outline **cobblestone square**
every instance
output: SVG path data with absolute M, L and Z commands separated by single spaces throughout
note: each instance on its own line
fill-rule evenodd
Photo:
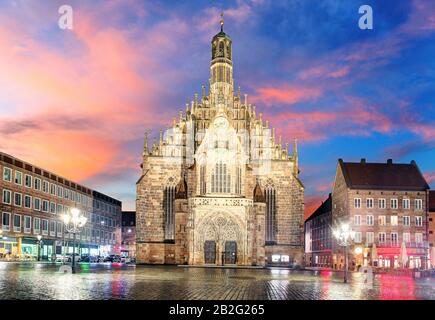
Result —
M 398 300 L 425 299 L 435 299 L 435 279 L 415 279 L 411 277 L 377 274 L 374 278 L 373 289 L 367 289 L 364 284 L 363 275 L 356 273 L 351 274 L 349 284 L 344 283 L 340 272 L 276 269 L 229 269 L 164 266 L 132 266 L 113 264 L 80 264 L 77 275 L 58 273 L 59 265 L 31 263 L 0 263 L 0 299 L 41 299 L 45 300 L 58 299 L 74 300 L 83 299 L 174 300 L 323 300 L 339 300 L 394 299 Z

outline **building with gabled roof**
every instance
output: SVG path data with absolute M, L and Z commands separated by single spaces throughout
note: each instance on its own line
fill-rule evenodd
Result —
M 332 266 L 332 209 L 332 196 L 330 193 L 328 197 L 306 220 L 304 226 L 304 231 L 305 239 L 304 243 L 305 247 L 305 266 L 310 267 L 331 268 Z
M 355 232 L 355 237 L 351 252 L 352 257 L 350 265 L 351 270 L 363 265 L 370 265 L 386 269 L 403 267 L 410 268 L 421 268 L 427 266 L 428 243 L 428 206 L 429 186 L 414 160 L 407 164 L 401 163 L 395 163 L 390 159 L 385 163 L 368 163 L 364 158 L 359 162 L 346 162 L 339 158 L 332 194 L 332 224 L 348 223 Z M 343 249 L 333 245 L 333 266 L 338 269 L 343 269 L 344 265 Z M 400 259 L 400 249 L 404 242 L 408 258 L 406 265 L 402 266 Z M 371 258 L 373 244 L 377 249 L 377 257 Z

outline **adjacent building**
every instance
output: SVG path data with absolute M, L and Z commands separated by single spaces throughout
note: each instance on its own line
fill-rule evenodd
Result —
M 87 227 L 86 232 L 90 232 L 91 239 L 95 239 L 94 241 L 98 243 L 98 255 L 119 254 L 121 253 L 121 236 L 122 202 L 94 190 L 92 191 L 93 201 L 93 209 L 90 215 L 91 219 L 92 229 Z
M 407 164 L 401 163 L 395 163 L 390 159 L 385 163 L 368 163 L 364 158 L 359 162 L 346 162 L 339 158 L 332 194 L 332 213 L 333 227 L 344 222 L 348 223 L 355 232 L 354 244 L 350 249 L 350 268 L 354 269 L 359 266 L 370 264 L 382 268 L 395 268 L 400 266 L 400 258 L 401 244 L 405 244 L 408 261 L 405 267 L 412 268 L 427 267 L 428 245 L 428 203 L 429 187 L 414 160 Z M 334 268 L 342 269 L 344 265 L 343 249 L 336 246 L 334 240 L 332 263 Z
M 72 245 L 73 235 L 64 231 L 62 218 L 62 214 L 73 208 L 78 208 L 88 218 L 87 222 L 80 235 L 76 235 L 78 249 L 83 254 L 92 254 L 96 255 L 110 252 L 116 243 L 115 233 L 121 222 L 121 202 L 82 185 L 4 153 L 0 152 L 0 207 L 1 219 L 0 256 L 31 259 L 38 255 L 38 245 L 37 236 L 42 235 L 41 252 L 42 259 L 51 259 L 57 254 L 72 252 Z
M 309 267 L 332 268 L 332 197 L 330 193 L 328 198 L 315 210 L 305 222 L 304 232 L 305 238 L 305 266 Z
M 303 259 L 303 235 L 304 187 L 299 179 L 298 158 L 296 143 L 290 156 L 288 144 L 283 146 L 280 138 L 275 138 L 275 131 L 248 100 L 247 95 L 241 96 L 240 89 L 234 88 L 233 71 L 232 40 L 223 30 L 223 20 L 220 31 L 211 39 L 211 56 L 209 93 L 203 85 L 201 97 L 195 94 L 195 98 L 173 122 L 172 126 L 157 138 L 150 149 L 145 138 L 141 176 L 137 183 L 136 255 L 138 263 L 157 264 L 265 265 L 269 264 L 300 265 Z
M 135 258 L 136 254 L 136 211 L 122 211 L 122 234 L 121 251 L 121 255 L 126 257 Z

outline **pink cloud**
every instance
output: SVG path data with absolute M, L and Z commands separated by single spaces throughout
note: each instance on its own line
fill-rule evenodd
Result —
M 349 74 L 350 70 L 350 66 L 337 67 L 333 65 L 328 66 L 324 65 L 320 65 L 322 66 L 317 66 L 308 68 L 303 70 L 298 73 L 298 77 L 302 80 L 307 80 L 315 78 L 339 78 L 344 77 Z
M 393 130 L 393 124 L 389 117 L 379 111 L 380 108 L 376 106 L 370 104 L 365 100 L 361 98 L 349 96 L 344 97 L 346 104 L 344 108 L 346 110 L 343 114 L 343 120 L 347 119 L 349 121 L 355 125 L 362 127 L 364 130 L 369 127 L 371 131 L 375 131 L 383 133 L 387 133 Z
M 271 125 L 277 128 L 277 133 L 282 134 L 285 140 L 291 141 L 295 138 L 304 141 L 308 141 L 315 142 L 324 140 L 333 136 L 342 135 L 370 135 L 374 132 L 388 133 L 394 130 L 395 126 L 390 118 L 384 114 L 375 106 L 371 105 L 363 99 L 356 97 L 348 96 L 344 96 L 342 105 L 338 107 L 332 108 L 328 111 L 313 111 L 309 110 L 287 111 L 279 112 L 273 115 L 268 115 L 264 118 L 270 121 Z
M 326 200 L 326 196 L 310 195 L 312 196 L 306 195 L 304 199 L 305 201 L 305 207 L 304 220 L 305 220 L 311 216 L 314 212 L 314 211 L 323 203 L 321 202 Z
M 413 0 L 413 9 L 407 22 L 400 28 L 403 33 L 414 34 L 427 34 L 430 32 L 435 31 L 435 4 L 433 1 L 419 0 Z
M 423 174 L 428 184 L 432 184 L 435 183 L 435 172 L 427 172 Z
M 410 121 L 407 125 L 410 130 L 415 133 L 421 136 L 426 141 L 435 141 L 435 127 L 431 125 L 418 123 Z
M 22 27 L 20 21 L 1 17 L 0 22 L 0 69 L 0 92 L 2 97 L 8 97 L 0 112 L 0 141 L 2 150 L 76 180 L 86 179 L 103 172 L 118 168 L 138 168 L 138 157 L 119 157 L 130 140 L 142 137 L 144 131 L 166 123 L 169 119 L 162 117 L 154 118 L 149 115 L 162 113 L 160 101 L 164 88 L 160 86 L 157 77 L 165 77 L 177 81 L 179 73 L 160 61 L 161 56 L 152 50 L 161 50 L 169 54 L 177 51 L 174 38 L 188 31 L 183 24 L 176 20 L 157 25 L 145 31 L 116 29 L 105 24 L 83 8 L 77 8 L 73 32 L 62 34 L 63 50 L 35 39 L 32 30 Z M 93 125 L 81 125 L 89 119 Z M 152 49 L 148 50 L 149 43 L 153 43 Z M 15 128 L 11 128 L 11 123 L 16 124 Z M 136 38 L 138 32 L 143 32 Z M 149 72 L 143 73 L 143 68 Z
M 21 157 L 25 160 L 47 169 L 63 176 L 80 181 L 93 175 L 97 172 L 103 171 L 111 163 L 117 151 L 118 147 L 110 138 L 90 135 L 86 132 L 57 130 L 27 130 L 14 134 L 1 138 L 2 150 L 15 156 Z
M 349 73 L 350 69 L 350 67 L 349 66 L 345 66 L 329 73 L 328 76 L 332 78 L 340 78 L 345 76 Z
M 333 182 L 326 182 L 328 183 L 319 184 L 316 188 L 317 191 L 322 192 L 332 192 Z
M 320 97 L 323 91 L 320 88 L 312 87 L 295 86 L 291 85 L 285 84 L 275 87 L 261 87 L 257 89 L 257 94 L 252 98 L 256 101 L 263 102 L 266 106 L 270 106 L 276 103 L 280 104 L 281 103 L 289 105 L 297 103 L 303 101 L 307 101 L 314 100 Z

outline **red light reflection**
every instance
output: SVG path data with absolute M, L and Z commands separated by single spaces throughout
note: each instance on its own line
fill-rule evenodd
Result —
M 380 294 L 379 299 L 384 300 L 416 300 L 414 293 L 415 287 L 414 280 L 412 276 L 398 276 L 386 274 L 380 274 L 379 276 Z

